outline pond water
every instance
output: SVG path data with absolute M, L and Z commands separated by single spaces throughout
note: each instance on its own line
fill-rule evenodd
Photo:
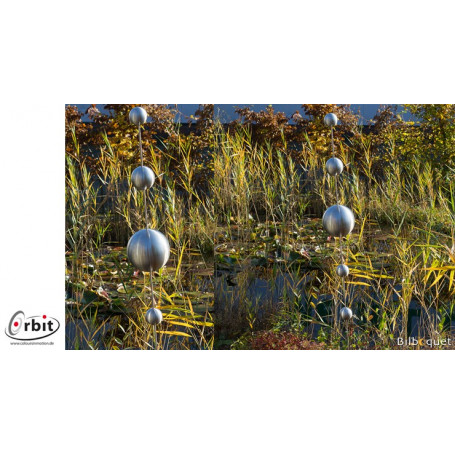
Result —
M 218 341 L 233 341 L 246 332 L 266 329 L 290 319 L 285 315 L 293 312 L 301 315 L 301 326 L 310 337 L 317 338 L 322 326 L 332 326 L 335 306 L 333 291 L 340 289 L 336 299 L 337 315 L 343 306 L 349 306 L 354 312 L 352 327 L 360 333 L 368 327 L 375 326 L 375 333 L 380 332 L 383 322 L 393 320 L 393 334 L 399 336 L 405 327 L 408 337 L 426 337 L 438 330 L 449 333 L 455 330 L 455 314 L 451 311 L 450 302 L 440 300 L 436 302 L 443 311 L 437 312 L 429 294 L 425 298 L 425 307 L 416 298 L 412 297 L 406 310 L 402 294 L 401 278 L 395 269 L 392 244 L 396 241 L 393 235 L 376 228 L 363 232 L 363 249 L 360 253 L 355 238 L 358 234 L 352 233 L 351 252 L 355 257 L 357 271 L 349 275 L 345 299 L 342 294 L 341 280 L 335 276 L 334 281 L 328 280 L 326 274 L 335 263 L 333 256 L 338 244 L 329 240 L 320 227 L 320 220 L 313 219 L 301 225 L 301 231 L 292 239 L 286 234 L 282 243 L 283 232 L 274 228 L 272 236 L 268 224 L 256 229 L 257 234 L 246 233 L 236 233 L 233 239 L 227 238 L 215 248 L 215 277 L 214 281 L 215 303 L 216 337 Z M 380 281 L 367 278 L 368 273 L 383 277 Z M 255 237 L 255 241 L 244 240 Z
M 293 300 L 293 305 L 304 315 L 311 318 L 315 321 L 321 316 L 325 322 L 332 325 L 333 317 L 333 294 L 322 294 L 316 298 L 307 295 L 306 288 L 310 277 L 296 283 L 296 278 L 286 273 L 277 273 L 273 279 L 259 276 L 261 272 L 250 272 L 247 277 L 243 276 L 245 272 L 240 271 L 236 273 L 232 271 L 218 270 L 214 279 L 215 297 L 216 330 L 219 338 L 229 338 L 236 334 L 231 332 L 229 322 L 223 326 L 223 320 L 235 320 L 236 316 L 245 317 L 245 313 L 249 311 L 254 314 L 255 322 L 267 317 L 283 308 L 283 300 Z M 411 337 L 423 337 L 428 336 L 428 324 L 435 326 L 441 319 L 434 308 L 425 309 L 413 298 L 409 305 L 407 334 Z M 363 287 L 360 293 L 359 287 L 349 285 L 346 297 L 346 301 L 353 310 L 356 325 L 364 323 L 366 318 L 361 312 L 362 294 L 367 291 Z M 306 331 L 315 339 L 318 335 L 321 325 L 316 322 L 312 322 L 308 326 Z M 398 301 L 398 295 L 401 291 L 401 285 L 394 287 L 396 293 L 390 300 L 390 306 Z M 455 331 L 455 314 L 450 321 L 451 331 Z M 378 296 L 370 291 L 371 301 L 378 301 Z M 397 332 L 401 331 L 403 321 L 399 320 L 397 327 Z M 246 322 L 242 328 L 247 329 Z M 342 306 L 340 301 L 338 312 Z
M 138 340 L 147 347 L 146 343 L 153 345 L 152 331 L 144 319 L 144 315 L 150 305 L 150 277 L 134 270 L 127 260 L 125 247 L 108 247 L 100 250 L 99 256 L 95 259 L 83 255 L 73 264 L 74 258 L 68 256 L 67 269 L 69 273 L 66 282 L 66 349 L 110 349 L 117 344 L 119 348 L 138 348 Z M 198 338 L 201 326 L 206 328 L 204 334 L 208 334 L 212 329 L 204 324 L 211 319 L 213 308 L 213 263 L 209 258 L 205 258 L 193 249 L 183 253 L 177 280 L 176 275 L 177 259 L 173 256 L 160 272 L 154 275 L 154 288 L 159 307 L 163 313 L 164 321 L 160 326 L 161 332 L 176 333 L 160 337 L 160 349 L 168 349 L 172 343 L 177 344 L 182 342 L 183 338 L 187 338 L 186 348 L 201 348 Z M 131 341 L 134 337 L 136 344 Z

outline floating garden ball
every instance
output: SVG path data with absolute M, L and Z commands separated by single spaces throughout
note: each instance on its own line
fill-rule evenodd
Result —
M 335 237 L 340 237 L 348 235 L 353 230 L 355 223 L 353 212 L 349 208 L 342 205 L 335 205 L 328 208 L 325 212 L 322 219 L 323 226 L 326 231 L 331 235 Z
M 170 255 L 170 248 L 169 243 L 165 236 L 160 232 L 152 229 L 142 229 L 134 234 L 130 239 L 127 246 L 127 253 L 128 259 L 133 265 L 137 269 L 148 272 L 158 270 L 166 264 Z
M 337 266 L 336 270 L 336 274 L 340 277 L 345 277 L 349 275 L 349 268 L 348 266 L 344 264 L 341 264 Z
M 131 177 L 132 183 L 137 190 L 143 190 L 148 189 L 152 187 L 155 181 L 155 175 L 153 171 L 149 167 L 145 166 L 140 166 L 133 171 Z
M 352 319 L 353 315 L 352 311 L 350 308 L 344 307 L 341 310 L 340 314 L 341 320 L 346 321 Z
M 159 309 L 155 308 L 150 308 L 146 313 L 145 318 L 146 322 L 150 324 L 151 325 L 157 325 L 161 323 L 163 319 L 162 313 Z
M 143 125 L 142 124 L 146 123 L 147 119 L 147 112 L 141 107 L 136 107 L 131 110 L 129 114 L 129 121 L 137 126 Z
M 339 158 L 333 157 L 326 162 L 326 169 L 329 175 L 333 176 L 337 176 L 341 174 L 343 170 L 344 166 L 342 161 Z
M 329 127 L 333 127 L 337 125 L 338 119 L 336 115 L 332 113 L 328 113 L 324 118 L 324 121 L 325 125 Z

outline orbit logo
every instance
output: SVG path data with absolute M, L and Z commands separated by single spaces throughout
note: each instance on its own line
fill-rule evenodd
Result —
M 21 341 L 29 341 L 42 339 L 51 336 L 60 328 L 60 324 L 57 319 L 44 315 L 26 317 L 23 311 L 17 311 L 10 320 L 5 332 L 7 336 L 13 339 Z

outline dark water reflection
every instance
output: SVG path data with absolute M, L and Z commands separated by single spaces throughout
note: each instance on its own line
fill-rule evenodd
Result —
M 237 270 L 238 273 L 224 270 L 217 270 L 214 281 L 216 326 L 218 337 L 228 339 L 239 334 L 231 330 L 230 323 L 237 318 L 245 317 L 245 313 L 254 313 L 257 322 L 280 309 L 285 305 L 296 308 L 304 315 L 316 321 L 321 316 L 325 323 L 333 324 L 333 294 L 321 294 L 316 297 L 308 297 L 307 290 L 311 275 L 299 280 L 287 273 L 279 272 L 274 277 L 268 276 L 261 276 L 256 272 L 247 273 Z M 412 337 L 425 337 L 429 335 L 429 327 L 437 328 L 440 321 L 440 316 L 434 308 L 425 309 L 417 301 L 412 299 L 409 306 L 407 326 L 407 336 Z M 365 303 L 365 292 L 368 295 L 370 302 L 381 301 L 381 297 L 374 292 L 362 286 L 349 285 L 347 289 L 346 301 L 353 310 L 355 317 L 355 323 L 359 326 L 366 322 L 366 316 L 362 310 Z M 401 293 L 401 285 L 394 286 L 395 292 L 389 300 L 391 308 L 396 307 L 399 299 L 397 293 Z M 309 324 L 307 332 L 316 338 L 322 325 L 314 322 Z M 453 332 L 455 328 L 455 317 L 449 318 L 444 329 Z M 403 325 L 402 319 L 397 319 L 396 333 L 401 333 Z M 342 306 L 340 297 L 339 310 Z M 242 328 L 247 329 L 247 324 Z

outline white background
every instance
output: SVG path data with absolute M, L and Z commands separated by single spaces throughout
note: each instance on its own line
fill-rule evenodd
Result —
M 0 192 L 2 213 L 0 227 L 1 246 L 0 273 L 1 427 L 0 452 L 20 454 L 141 453 L 187 454 L 304 453 L 438 453 L 451 449 L 454 352 L 64 352 L 64 103 L 115 103 L 454 103 L 453 66 L 453 14 L 443 1 L 297 1 L 213 1 L 132 2 L 81 0 L 77 2 L 23 1 L 3 4 L 0 28 L 2 54 L 0 123 L 1 133 Z M 63 328 L 52 338 L 56 346 L 11 346 L 3 332 L 10 317 L 17 310 L 46 313 L 60 320 Z

